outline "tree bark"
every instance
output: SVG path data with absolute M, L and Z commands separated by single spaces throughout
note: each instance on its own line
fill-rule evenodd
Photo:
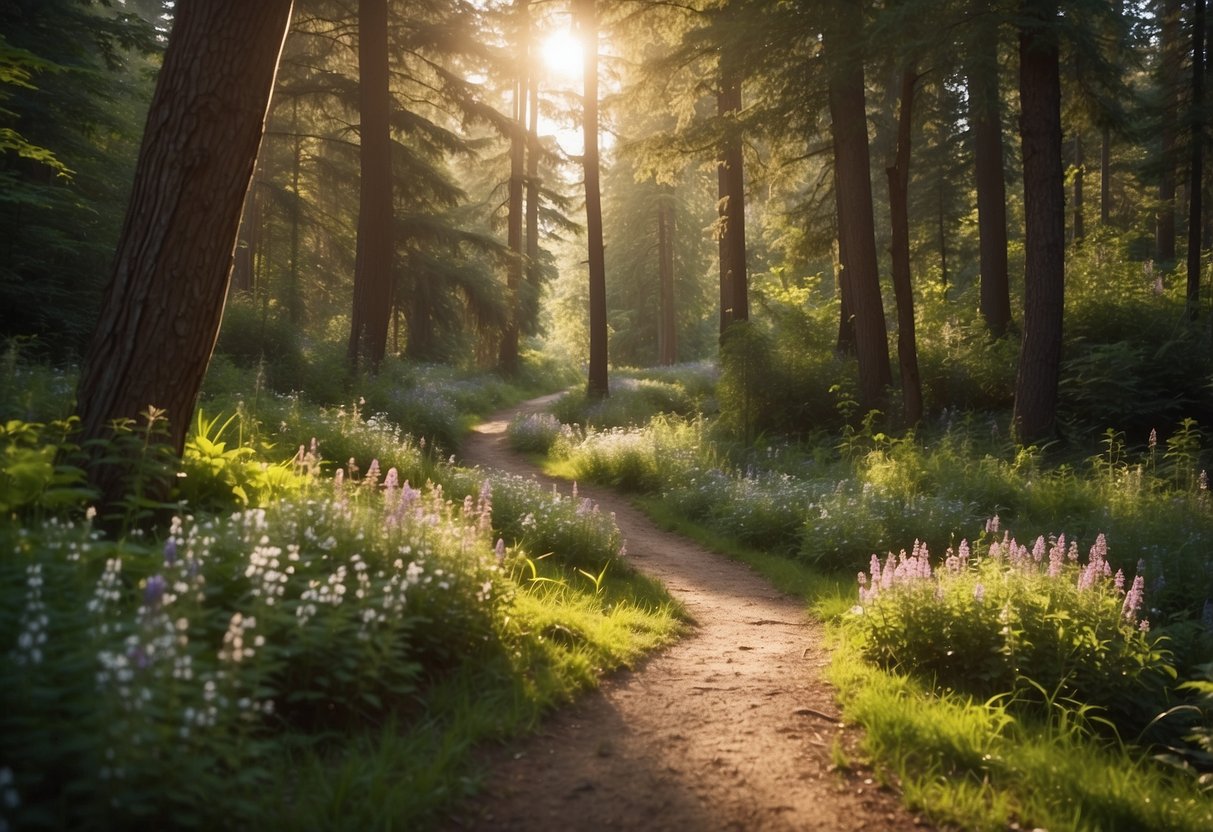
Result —
M 1054 434 L 1062 342 L 1064 291 L 1064 256 L 1065 214 L 1063 181 L 1059 52 L 1055 28 L 1058 11 L 1057 0 L 1023 0 L 1019 38 L 1021 123 L 1025 216 L 1025 257 L 1024 324 L 1016 386 L 1013 422 L 1017 441 L 1028 443 L 1047 439 Z
M 164 409 L 168 420 L 167 445 L 180 454 L 219 329 L 231 271 L 241 212 L 256 160 L 281 51 L 291 15 L 292 0 L 249 3 L 244 0 L 184 0 L 176 6 L 173 29 L 150 106 L 128 208 L 98 322 L 77 389 L 77 404 L 84 440 L 107 438 L 114 419 L 136 419 L 149 405 Z M 120 470 L 96 460 L 88 473 L 107 504 L 120 497 Z
M 575 9 L 583 45 L 583 133 L 584 141 L 583 164 L 586 202 L 589 290 L 589 360 L 587 394 L 590 399 L 602 399 L 609 396 L 606 292 L 603 229 L 600 188 L 598 134 L 598 32 L 595 0 L 576 0 Z
M 891 242 L 892 275 L 898 313 L 898 352 L 905 421 L 909 425 L 914 425 L 921 421 L 923 414 L 923 397 L 917 357 L 914 307 L 911 277 L 908 192 L 912 130 L 912 112 L 917 76 L 914 67 L 905 67 L 901 73 L 899 110 L 894 164 L 887 169 L 892 237 Z
M 1199 312 L 1199 303 L 1202 257 L 1201 237 L 1203 226 L 1203 148 L 1205 137 L 1204 123 L 1205 27 L 1205 0 L 1194 0 L 1192 34 L 1192 109 L 1193 115 L 1191 145 L 1190 185 L 1187 260 L 1187 310 L 1190 319 L 1196 319 Z
M 540 145 L 538 130 L 539 95 L 539 80 L 537 72 L 531 72 L 528 85 L 528 130 L 527 143 L 525 240 L 527 305 L 523 330 L 529 335 L 538 333 L 538 308 L 541 289 L 541 278 L 539 236 L 540 181 L 539 168 Z M 528 45 L 532 42 L 528 17 Z
M 359 0 L 358 39 L 360 122 L 360 198 L 351 331 L 348 353 L 350 364 L 356 368 L 363 357 L 373 371 L 379 367 L 386 353 L 388 328 L 393 300 L 393 205 L 389 115 L 390 103 L 387 0 Z
M 668 366 L 677 363 L 677 335 L 674 288 L 674 225 L 673 194 L 670 189 L 664 189 L 657 203 L 659 269 L 660 291 L 660 323 L 658 329 L 658 339 L 659 363 Z
M 973 9 L 977 32 L 968 68 L 968 85 L 974 144 L 974 156 L 978 214 L 980 270 L 980 310 L 987 327 L 994 337 L 1001 337 L 1007 331 L 1011 318 L 1007 245 L 1007 223 L 1001 101 L 998 72 L 998 24 L 988 0 L 974 0 Z
M 510 139 L 510 176 L 508 186 L 507 244 L 509 251 L 507 278 L 507 318 L 501 340 L 499 354 L 499 368 L 506 375 L 514 375 L 518 372 L 519 356 L 519 328 L 522 314 L 523 250 L 523 231 L 526 125 L 526 102 L 527 80 L 521 73 L 514 84 L 514 107 Z
M 829 76 L 829 96 L 834 152 L 835 181 L 843 272 L 844 303 L 853 314 L 859 370 L 859 404 L 864 411 L 884 409 L 886 388 L 892 383 L 887 334 L 880 291 L 875 239 L 863 67 L 857 46 L 862 36 L 862 12 L 859 0 L 834 0 L 823 36 L 823 51 Z

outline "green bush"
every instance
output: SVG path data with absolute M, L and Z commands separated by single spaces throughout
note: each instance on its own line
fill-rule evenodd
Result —
M 990 543 L 984 553 L 971 554 L 967 541 L 948 551 L 942 564 L 932 565 L 927 548 L 917 543 L 912 553 L 890 554 L 883 563 L 873 554 L 869 574 L 860 573 L 860 603 L 852 620 L 862 634 L 863 653 L 883 667 L 913 673 L 944 690 L 955 690 L 985 698 L 1012 692 L 1017 702 L 1038 704 L 1066 700 L 1103 710 L 1119 727 L 1137 732 L 1163 707 L 1165 685 L 1176 677 L 1171 657 L 1144 618 L 1144 577 L 1139 573 L 1127 588 L 1123 571 L 1112 575 L 1103 536 L 1096 539 L 1085 564 L 1079 561 L 1078 547 L 1061 536 L 1048 541 L 1040 536 L 1031 550 L 1007 536 Z

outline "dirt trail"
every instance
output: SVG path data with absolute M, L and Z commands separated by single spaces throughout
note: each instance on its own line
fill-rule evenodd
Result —
M 752 570 L 661 530 L 617 493 L 581 485 L 578 491 L 614 513 L 627 541 L 628 557 L 636 567 L 660 579 L 693 615 L 695 626 L 688 636 L 635 669 L 610 675 L 599 689 L 547 719 L 538 734 L 487 754 L 487 791 L 448 824 L 450 829 L 551 831 L 586 830 L 902 830 L 923 825 L 899 806 L 896 795 L 875 785 L 864 771 L 842 775 L 831 769 L 835 739 L 850 747 L 856 736 L 840 725 L 832 690 L 820 675 L 827 658 L 820 625 L 807 617 L 801 601 L 780 594 Z M 536 471 L 508 448 L 504 429 L 517 413 L 542 409 L 551 396 L 496 415 L 465 440 L 463 462 L 526 475 Z

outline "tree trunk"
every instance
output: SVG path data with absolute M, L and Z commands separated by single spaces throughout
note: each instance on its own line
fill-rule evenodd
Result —
M 576 0 L 575 8 L 583 46 L 584 59 L 583 74 L 583 132 L 584 142 L 583 163 L 586 203 L 589 287 L 589 361 L 587 394 L 592 400 L 609 397 L 606 293 L 602 211 L 600 190 L 598 132 L 598 32 L 595 0 Z
M 980 264 L 980 310 L 987 327 L 994 337 L 1001 337 L 1009 326 L 1011 318 L 1007 246 L 1007 223 L 1001 101 L 998 72 L 998 25 L 988 0 L 974 0 L 973 9 L 977 30 L 968 70 L 968 85 L 974 144 L 975 179 L 977 196 Z
M 657 203 L 659 269 L 660 291 L 660 321 L 658 332 L 659 363 L 666 366 L 677 364 L 677 335 L 674 290 L 674 225 L 673 194 L 670 189 L 664 189 Z
M 1203 226 L 1203 192 L 1204 96 L 1204 73 L 1205 0 L 1194 0 L 1192 35 L 1193 39 L 1192 56 L 1192 121 L 1190 184 L 1187 261 L 1187 309 L 1190 319 L 1198 317 L 1202 258 L 1201 234 Z
M 499 368 L 506 375 L 517 375 L 519 359 L 519 326 L 522 315 L 521 309 L 523 273 L 523 230 L 526 124 L 526 102 L 527 80 L 522 74 L 515 80 L 513 116 L 510 139 L 510 176 L 508 186 L 507 244 L 509 249 L 507 280 L 507 318 L 500 345 L 499 356 Z M 525 10 L 525 1 L 521 4 Z
M 892 383 L 887 334 L 880 291 L 875 239 L 863 67 L 856 45 L 862 38 L 862 10 L 858 0 L 834 0 L 823 36 L 823 51 L 829 76 L 829 98 L 835 159 L 835 184 L 839 211 L 838 222 L 843 268 L 844 300 L 853 314 L 859 370 L 859 403 L 863 411 L 884 409 L 886 388 Z
M 1081 132 L 1076 131 L 1074 137 L 1074 158 L 1075 172 L 1073 184 L 1072 228 L 1073 242 L 1076 246 L 1082 241 L 1085 235 L 1083 219 L 1084 201 L 1084 167 L 1085 163 L 1083 142 Z
M 302 319 L 302 295 L 299 284 L 300 229 L 302 197 L 300 191 L 300 185 L 302 154 L 302 142 L 298 113 L 298 97 L 292 99 L 292 120 L 293 146 L 291 184 L 291 202 L 290 261 L 286 303 L 290 324 L 298 326 Z
M 358 40 L 360 123 L 360 198 L 351 331 L 348 353 L 349 362 L 356 368 L 360 358 L 366 358 L 371 370 L 377 370 L 386 354 L 388 327 L 393 298 L 393 205 L 389 115 L 390 107 L 387 0 L 359 0 Z
M 908 425 L 914 425 L 921 421 L 923 414 L 923 397 L 916 350 L 915 319 L 911 275 L 908 196 L 911 143 L 912 111 L 917 75 L 914 67 L 905 67 L 901 74 L 899 110 L 894 164 L 887 169 L 892 239 L 891 244 L 892 274 L 898 314 L 898 357 L 903 396 L 904 416 Z
M 1161 47 L 1162 53 L 1160 82 L 1162 89 L 1163 108 L 1161 132 L 1161 169 L 1158 194 L 1159 205 L 1156 223 L 1156 259 L 1165 263 L 1174 262 L 1176 237 L 1175 216 L 1178 103 L 1178 90 L 1182 59 L 1180 23 L 1181 5 L 1180 0 L 1161 0 Z
M 150 107 L 123 229 L 96 328 L 77 389 L 77 404 L 84 441 L 107 438 L 114 419 L 135 419 L 151 405 L 163 409 L 168 420 L 167 445 L 181 453 L 196 400 L 217 337 L 229 281 L 241 212 L 253 171 L 292 5 L 291 0 L 249 3 L 244 0 L 184 0 L 176 6 L 174 23 Z M 95 458 L 88 475 L 108 505 L 121 496 L 121 471 Z
M 1017 440 L 1027 444 L 1049 438 L 1054 433 L 1062 341 L 1064 290 L 1064 233 L 1065 215 L 1063 178 L 1059 54 L 1055 29 L 1058 10 L 1057 0 L 1023 0 L 1019 36 L 1021 125 L 1025 215 L 1025 289 L 1023 333 L 1017 378 L 1013 421 Z
M 539 94 L 539 73 L 531 71 L 528 86 L 529 93 L 526 186 L 526 230 L 525 234 L 527 309 L 523 331 L 532 336 L 538 332 L 538 308 L 541 291 L 541 279 L 539 237 L 540 182 L 539 169 L 540 144 L 538 130 Z M 528 17 L 528 43 L 530 43 L 530 25 Z
M 717 92 L 717 108 L 726 134 L 720 149 L 718 174 L 721 294 L 721 317 L 722 333 L 729 323 L 748 319 L 748 278 L 746 258 L 744 178 L 742 143 L 734 120 L 742 108 L 742 83 L 739 68 L 730 48 L 722 46 L 720 61 L 720 86 Z
M 252 293 L 254 288 L 260 230 L 260 202 L 257 197 L 256 180 L 255 174 L 247 192 L 242 210 L 231 280 L 230 289 L 231 293 Z

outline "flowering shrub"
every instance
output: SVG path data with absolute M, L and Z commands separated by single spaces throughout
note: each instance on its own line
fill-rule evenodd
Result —
M 350 721 L 362 722 L 410 699 L 422 679 L 493 645 L 501 601 L 510 593 L 492 533 L 490 491 L 457 504 L 445 499 L 440 488 L 418 490 L 373 463 L 362 480 L 338 477 L 327 494 L 213 518 L 177 516 L 162 543 L 108 542 L 86 521 L 49 520 L 33 529 L 3 529 L 4 544 L 17 555 L 0 561 L 2 585 L 16 590 L 0 608 L 0 755 L 13 795 L 3 817 L 17 826 L 55 816 L 67 827 L 125 828 L 135 824 L 205 825 L 204 807 L 222 793 L 222 817 L 243 818 L 266 774 L 269 728 L 284 725 L 325 732 Z
M 1169 657 L 1143 617 L 1144 576 L 1139 572 L 1127 586 L 1123 571 L 1113 574 L 1107 560 L 1107 543 L 1101 534 L 1092 546 L 1085 564 L 1080 560 L 1078 546 L 1061 535 L 1048 540 L 1039 536 L 1030 550 L 1006 534 L 999 540 L 995 523 L 985 554 L 973 553 L 967 541 L 947 551 L 942 564 L 932 565 L 927 547 L 917 542 L 911 553 L 889 554 L 883 563 L 873 554 L 869 572 L 859 574 L 860 600 L 853 619 L 861 634 L 862 651 L 874 662 L 929 678 L 939 687 L 987 697 L 1012 691 L 1028 700 L 1064 698 L 1105 708 L 1118 721 L 1137 727 L 1156 712 L 1162 685 L 1176 674 Z
M 510 445 L 513 449 L 527 453 L 547 454 L 561 436 L 570 433 L 572 429 L 564 425 L 553 414 L 541 412 L 519 416 L 510 423 L 507 430 Z

